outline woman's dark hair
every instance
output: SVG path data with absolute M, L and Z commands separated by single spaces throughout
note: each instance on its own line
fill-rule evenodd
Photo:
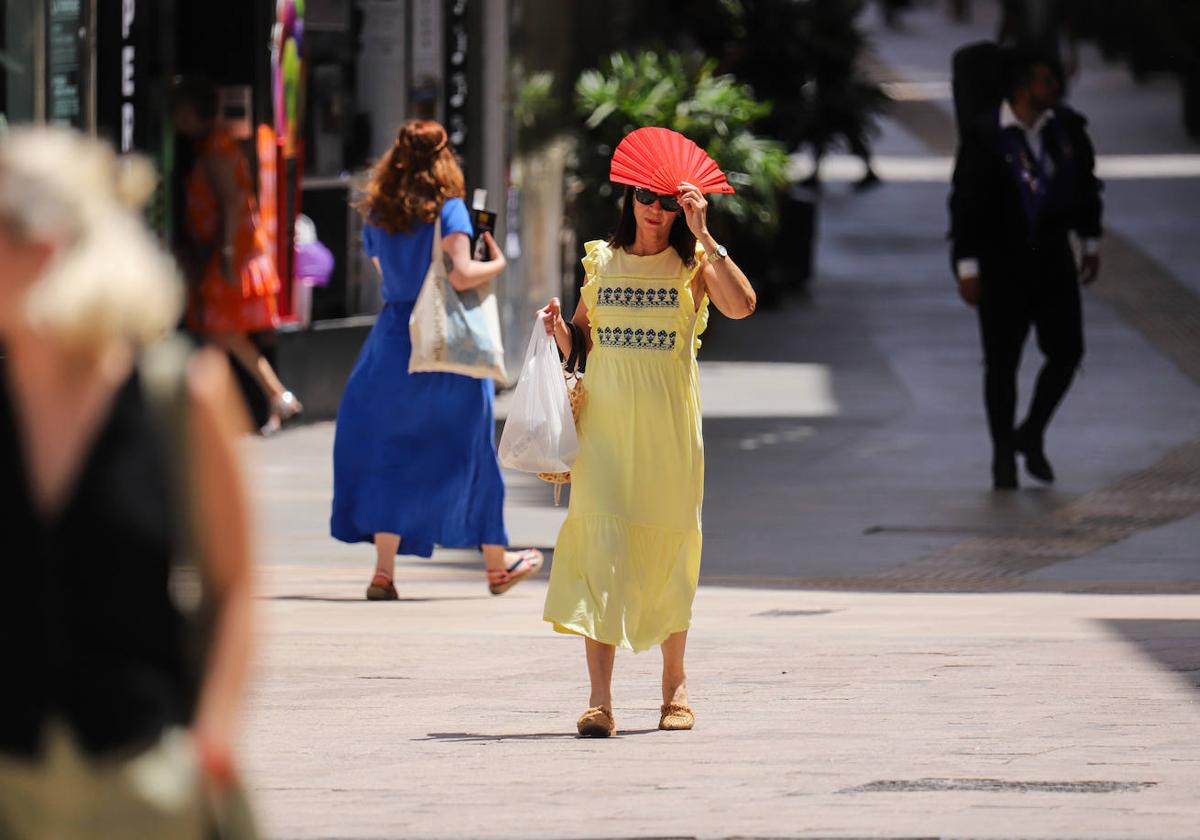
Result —
M 218 95 L 217 86 L 209 79 L 199 76 L 179 76 L 174 79 L 172 86 L 172 100 L 175 105 L 186 103 L 192 107 L 199 118 L 206 121 L 210 121 L 216 119 L 218 108 Z
M 394 144 L 376 163 L 363 195 L 354 205 L 365 220 L 393 234 L 411 230 L 414 224 L 434 221 L 447 199 L 465 197 L 464 175 L 449 144 L 446 129 L 436 121 L 415 119 L 406 122 L 400 127 Z
M 616 230 L 608 240 L 609 246 L 626 248 L 636 241 L 637 227 L 633 204 L 635 200 L 633 195 L 634 187 L 626 186 L 620 215 Z M 675 249 L 686 266 L 691 267 L 695 261 L 696 238 L 687 225 L 684 213 L 681 207 L 672 225 L 669 235 L 669 245 Z

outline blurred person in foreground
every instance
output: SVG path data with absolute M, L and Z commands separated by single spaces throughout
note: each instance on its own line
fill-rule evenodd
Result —
M 449 281 L 456 290 L 472 289 L 502 274 L 507 262 L 489 232 L 482 234 L 492 259 L 480 262 L 471 258 L 472 225 L 464 200 L 464 179 L 444 127 L 432 120 L 410 120 L 402 125 L 391 148 L 377 162 L 358 208 L 364 217 L 363 247 L 382 276 L 385 304 L 358 357 L 339 406 L 334 447 L 334 492 L 331 521 L 331 536 L 348 543 L 373 542 L 377 563 L 365 596 L 370 600 L 398 600 L 394 579 L 396 554 L 430 557 L 435 546 L 482 549 L 489 590 L 497 596 L 542 568 L 543 556 L 535 549 L 508 553 L 503 508 L 505 489 L 495 449 L 494 381 L 452 373 L 408 372 L 412 345 L 408 323 L 431 263 L 436 223 L 440 222 L 440 251 L 449 269 Z
M 0 591 L 0 674 L 0 836 L 8 838 L 204 837 L 212 791 L 234 787 L 230 743 L 244 684 L 251 630 L 250 527 L 234 439 L 247 425 L 225 356 L 211 348 L 188 357 L 185 341 L 158 342 L 177 324 L 183 296 L 171 262 L 145 228 L 136 212 L 153 187 L 155 175 L 144 160 L 118 159 L 107 146 L 62 129 L 24 130 L 0 139 L 0 527 L 4 542 L 5 584 Z M 208 609 L 204 665 L 192 651 L 192 612 L 172 596 L 184 557 L 201 579 Z M 170 422 L 166 399 L 150 388 L 147 358 L 162 359 L 174 347 L 178 426 Z
M 1102 209 L 1101 184 L 1094 174 L 1094 153 L 1082 115 L 1060 104 L 1061 84 L 1053 59 L 1034 49 L 1009 50 L 1003 61 L 1004 99 L 996 112 L 985 114 L 963 129 L 950 198 L 952 257 L 962 299 L 978 311 L 985 370 L 985 401 L 993 450 L 993 485 L 998 491 L 1018 488 L 1016 456 L 1023 455 L 1028 473 L 1041 482 L 1052 482 L 1056 476 L 1044 449 L 1046 429 L 1070 385 L 1084 353 L 1080 284 L 1092 284 L 1098 276 Z M 1032 327 L 1045 358 L 1025 420 L 1016 427 L 1017 376 L 1024 345 Z M 1072 231 L 1082 239 L 1082 263 L 1078 267 L 1070 238 Z
M 700 567 L 704 458 L 696 356 L 708 321 L 710 297 L 721 313 L 735 320 L 749 316 L 756 307 L 756 295 L 744 274 L 707 228 L 707 200 L 697 187 L 684 181 L 674 194 L 659 194 L 645 188 L 627 187 L 615 233 L 609 240 L 585 243 L 586 280 L 575 315 L 567 322 L 556 298 L 543 311 L 545 326 L 567 358 L 581 341 L 590 349 L 584 405 L 579 420 L 579 454 L 571 473 L 572 488 L 568 514 L 557 541 L 543 617 L 559 632 L 583 636 L 591 686 L 589 705 L 576 724 L 581 737 L 606 737 L 613 734 L 612 677 L 617 646 L 641 651 L 660 645 L 663 661 L 659 730 L 690 730 L 696 721 L 686 693 L 685 650 Z
M 208 80 L 196 77 L 182 77 L 174 85 L 174 125 L 177 132 L 194 143 L 195 163 L 185 180 L 187 249 L 182 258 L 190 291 L 187 318 L 188 328 L 231 354 L 251 376 L 267 399 L 270 413 L 262 432 L 270 435 L 303 411 L 301 403 L 285 386 L 249 334 L 277 328 L 280 278 L 259 223 L 250 164 L 237 142 L 217 121 L 217 88 Z

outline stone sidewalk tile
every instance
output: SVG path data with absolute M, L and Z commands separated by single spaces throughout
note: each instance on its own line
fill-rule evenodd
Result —
M 539 618 L 545 582 L 525 583 L 501 599 L 487 595 L 481 574 L 436 565 L 400 571 L 401 603 L 366 603 L 361 569 L 271 566 L 263 578 L 264 639 L 246 727 L 245 765 L 270 834 L 281 838 L 490 837 L 875 837 L 892 836 L 1176 838 L 1200 837 L 1200 596 L 1107 596 L 1040 594 L 929 595 L 700 588 L 689 652 L 691 692 L 699 723 L 692 733 L 657 732 L 659 656 L 619 654 L 615 682 L 619 737 L 604 742 L 574 738 L 573 721 L 587 703 L 581 642 L 554 634 Z

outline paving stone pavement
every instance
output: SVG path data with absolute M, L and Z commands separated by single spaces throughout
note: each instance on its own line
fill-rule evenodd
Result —
M 270 568 L 264 575 L 265 638 L 258 681 L 249 708 L 245 761 L 269 834 L 283 838 L 919 837 L 1200 838 L 1200 596 L 1112 596 L 1044 594 L 885 594 L 704 587 L 697 598 L 689 676 L 698 725 L 692 732 L 657 732 L 658 654 L 617 656 L 615 713 L 620 731 L 612 740 L 578 740 L 572 724 L 587 702 L 581 642 L 551 633 L 539 619 L 544 583 L 523 584 L 501 599 L 487 595 L 481 571 L 436 562 L 400 573 L 401 602 L 384 604 L 361 601 L 362 572 L 304 566 Z

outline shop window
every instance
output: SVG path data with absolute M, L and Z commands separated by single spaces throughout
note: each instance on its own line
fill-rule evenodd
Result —
M 2 126 L 33 121 L 37 115 L 35 104 L 36 61 L 39 57 L 36 50 L 35 5 L 27 0 L 0 0 L 0 119 Z

